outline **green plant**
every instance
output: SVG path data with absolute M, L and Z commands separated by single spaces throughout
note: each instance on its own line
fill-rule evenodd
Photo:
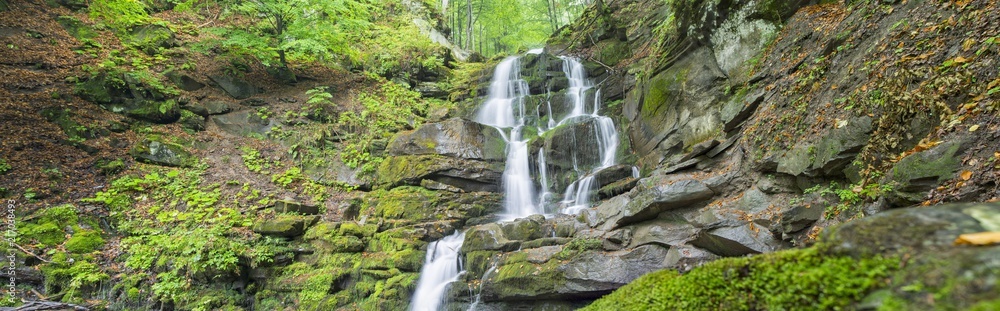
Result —
M 292 167 L 279 174 L 272 175 L 271 181 L 284 188 L 286 188 L 293 183 L 304 179 L 301 169 L 298 167 Z
M 5 174 L 11 170 L 13 168 L 6 162 L 8 161 L 4 158 L 0 158 L 0 175 Z
M 91 18 L 102 20 L 114 30 L 122 32 L 129 30 L 132 26 L 147 23 L 151 20 L 147 12 L 147 8 L 143 2 L 136 0 L 97 0 L 89 4 L 89 9 Z
M 243 160 L 244 164 L 251 172 L 260 173 L 265 173 L 272 167 L 271 163 L 262 157 L 259 151 L 250 147 L 243 146 L 245 147 L 240 147 L 240 151 L 242 152 L 241 157 Z

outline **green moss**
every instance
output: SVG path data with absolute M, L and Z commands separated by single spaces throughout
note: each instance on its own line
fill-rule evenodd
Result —
M 554 258 L 562 260 L 566 260 L 572 258 L 581 253 L 588 250 L 596 250 L 602 248 L 602 239 L 575 239 L 563 246 L 562 250 L 553 257 Z
M 861 259 L 823 254 L 816 247 L 807 249 L 798 249 L 742 258 L 727 258 L 709 263 L 683 275 L 671 270 L 656 272 L 644 276 L 597 301 L 583 310 L 822 310 L 842 309 L 860 300 L 870 291 L 884 285 L 891 272 L 899 267 L 898 260 L 878 257 Z
M 516 257 L 515 260 L 506 262 L 497 269 L 496 276 L 492 278 L 493 282 L 499 291 L 497 294 L 502 298 L 509 297 L 515 297 L 534 296 L 540 293 L 550 292 L 556 288 L 560 288 L 566 281 L 560 268 L 560 262 L 557 260 L 551 260 L 543 264 L 534 264 L 524 261 L 518 261 Z
M 73 253 L 88 253 L 98 249 L 104 245 L 104 240 L 99 232 L 94 230 L 83 230 L 73 234 L 66 242 L 66 249 Z

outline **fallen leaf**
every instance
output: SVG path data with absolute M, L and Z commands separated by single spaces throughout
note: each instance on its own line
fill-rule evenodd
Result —
M 969 128 L 969 132 L 974 132 L 978 130 L 980 126 L 977 124 L 975 125 L 974 125 Z
M 954 242 L 955 245 L 970 245 L 985 246 L 989 245 L 1000 244 L 1000 232 L 981 232 L 983 233 L 964 234 L 960 235 Z
M 954 63 L 958 64 L 965 63 L 966 63 L 970 60 L 960 56 L 959 56 L 954 59 Z
M 962 172 L 961 175 L 962 180 L 967 180 L 971 179 L 972 175 L 972 172 L 968 170 L 966 170 Z

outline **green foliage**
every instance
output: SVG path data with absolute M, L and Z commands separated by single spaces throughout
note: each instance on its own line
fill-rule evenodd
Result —
M 720 259 L 697 268 L 682 276 L 671 270 L 656 272 L 644 276 L 597 301 L 583 310 L 833 310 L 842 309 L 861 299 L 869 292 L 884 285 L 891 272 L 898 268 L 898 260 L 880 257 L 859 259 L 822 253 L 817 247 L 805 249 L 796 249 L 749 257 Z
M 329 59 L 336 55 L 350 54 L 344 32 L 361 29 L 366 24 L 370 5 L 368 1 L 362 0 L 327 1 L 311 0 L 253 0 L 240 2 L 233 6 L 233 12 L 248 17 L 253 23 L 247 27 L 213 28 L 208 31 L 220 38 L 209 45 L 221 46 L 234 55 L 248 55 L 260 60 L 266 67 L 275 64 L 288 68 L 288 60 L 301 61 L 305 62 Z
M 373 173 L 381 162 L 383 158 L 372 155 L 373 147 L 372 142 L 378 140 L 388 140 L 393 133 L 406 129 L 414 128 L 420 125 L 427 110 L 428 105 L 427 101 L 421 98 L 419 93 L 411 90 L 405 86 L 385 80 L 381 77 L 369 74 L 369 78 L 379 82 L 380 87 L 373 92 L 366 92 L 359 95 L 358 99 L 362 106 L 360 112 L 348 111 L 341 114 L 338 119 L 338 125 L 354 135 L 348 141 L 341 155 L 343 162 L 352 168 L 361 168 L 362 173 Z
M 336 110 L 334 104 L 331 100 L 333 96 L 329 91 L 329 87 L 318 87 L 308 90 L 304 93 L 309 97 L 304 108 L 306 111 L 306 116 L 313 120 L 323 122 L 331 122 L 335 120 L 335 112 Z
M 860 183 L 841 187 L 837 182 L 833 181 L 828 186 L 816 185 L 804 190 L 805 194 L 815 193 L 821 196 L 833 195 L 837 197 L 840 203 L 833 205 L 827 207 L 826 217 L 829 219 L 851 210 L 859 204 L 874 201 L 888 193 L 892 192 L 894 188 L 892 184 L 871 183 L 867 184 Z
M 602 249 L 602 239 L 575 239 L 563 246 L 562 250 L 552 257 L 561 260 L 567 260 L 572 258 L 584 251 Z
M 0 175 L 5 174 L 11 170 L 13 168 L 7 163 L 6 159 L 2 158 L 0 158 Z
M 240 151 L 242 152 L 241 157 L 243 160 L 245 166 L 252 172 L 258 173 L 262 173 L 266 174 L 272 167 L 272 163 L 263 158 L 258 150 L 254 149 L 251 147 L 243 146 L 245 147 L 240 147 Z
M 146 6 L 140 0 L 96 0 L 91 2 L 89 8 L 91 18 L 102 20 L 113 29 L 117 31 L 122 32 L 130 30 L 133 26 L 150 22 L 151 19 L 148 14 Z
M 273 175 L 271 179 L 272 182 L 284 188 L 286 188 L 293 183 L 300 181 L 304 179 L 301 169 L 298 167 L 292 167 L 281 173 Z

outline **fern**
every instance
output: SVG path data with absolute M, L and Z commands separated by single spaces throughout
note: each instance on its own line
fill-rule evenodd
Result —
M 102 20 L 115 31 L 121 32 L 130 30 L 133 26 L 148 23 L 151 19 L 147 12 L 146 6 L 138 0 L 96 0 L 90 6 L 90 14 L 91 18 Z

